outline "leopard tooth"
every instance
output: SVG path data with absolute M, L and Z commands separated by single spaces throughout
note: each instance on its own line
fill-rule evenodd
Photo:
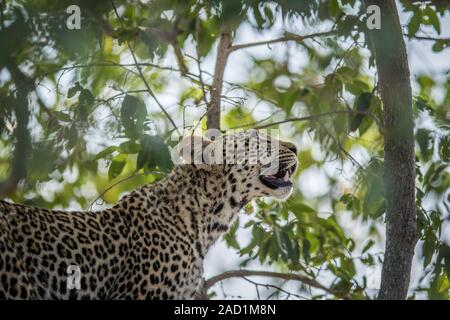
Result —
M 283 179 L 283 180 L 287 182 L 289 179 L 289 174 L 287 170 L 285 174 L 285 175 Z

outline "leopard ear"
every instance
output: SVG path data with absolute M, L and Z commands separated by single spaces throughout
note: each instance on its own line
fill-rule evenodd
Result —
M 213 142 L 205 137 L 191 135 L 182 139 L 175 148 L 179 158 L 181 159 L 181 164 L 194 164 L 196 167 L 207 170 L 211 168 L 211 166 L 208 161 L 208 160 L 204 158 L 204 152 L 207 146 Z

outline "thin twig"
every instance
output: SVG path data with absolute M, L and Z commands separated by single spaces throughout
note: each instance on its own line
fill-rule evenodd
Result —
M 250 283 L 254 285 L 257 292 L 257 300 L 261 300 L 261 297 L 259 292 L 259 288 L 260 286 L 266 288 L 267 290 L 271 289 L 271 288 L 276 290 L 271 294 L 267 300 L 272 296 L 273 296 L 273 294 L 281 292 L 286 294 L 286 299 L 288 299 L 292 296 L 297 298 L 299 299 L 303 299 L 305 298 L 297 294 L 295 294 L 284 289 L 280 286 L 272 285 L 274 284 L 268 284 L 260 283 L 251 280 L 246 277 L 243 277 L 243 279 Z
M 196 61 L 197 67 L 198 67 L 199 75 L 198 75 L 201 87 L 203 94 L 203 99 L 205 103 L 205 105 L 209 105 L 208 104 L 206 89 L 205 84 L 203 78 L 203 71 L 201 68 L 201 63 L 200 58 L 196 58 L 192 56 L 188 55 L 185 55 L 195 61 Z M 199 55 L 198 52 L 197 55 Z
M 126 41 L 128 47 L 133 59 L 135 67 L 137 68 L 140 77 L 144 83 L 145 86 L 147 90 L 150 95 L 154 100 L 158 106 L 168 119 L 177 132 L 181 135 L 181 132 L 179 131 L 177 126 L 172 118 L 159 101 L 156 96 L 151 89 L 143 73 L 135 54 L 133 49 L 128 41 Z M 115 14 L 120 22 L 123 24 L 123 22 L 114 4 L 113 0 L 111 0 L 111 4 L 113 7 Z
M 410 39 L 424 40 L 429 41 L 442 41 L 447 42 L 445 41 L 450 41 L 450 38 L 440 38 L 436 37 L 422 36 L 412 35 L 404 34 L 404 36 L 408 37 Z
M 134 90 L 129 90 L 123 91 L 110 97 L 106 99 L 100 99 L 99 101 L 103 103 L 106 103 L 112 100 L 114 100 L 121 97 L 121 96 L 126 95 L 132 93 L 143 93 L 148 92 L 147 89 L 138 89 Z
M 335 30 L 331 30 L 329 31 L 316 33 L 303 36 L 299 35 L 290 34 L 274 39 L 254 42 L 234 45 L 230 47 L 230 51 L 235 51 L 241 49 L 246 48 L 263 45 L 269 45 L 275 43 L 283 42 L 292 41 L 300 42 L 306 39 L 308 39 L 316 37 L 320 37 L 329 36 L 335 34 Z
M 274 122 L 267 124 L 254 127 L 252 127 L 258 123 L 258 122 L 246 124 L 241 126 L 233 127 L 233 129 L 243 128 L 247 127 L 251 127 L 254 129 L 262 129 L 286 123 L 293 122 L 303 121 L 316 120 L 319 118 L 332 115 L 339 114 L 362 114 L 367 115 L 372 117 L 376 117 L 370 113 L 364 111 L 352 110 L 338 110 L 334 111 L 326 112 L 319 114 L 302 117 L 298 117 L 285 119 L 280 121 Z
M 345 149 L 340 142 L 339 138 L 334 136 L 321 121 L 318 121 L 319 124 L 326 133 L 333 141 L 337 146 L 342 153 L 354 164 L 359 167 L 360 171 L 364 169 L 362 165 L 347 151 Z
M 288 280 L 298 281 L 315 288 L 320 289 L 328 293 L 336 296 L 340 296 L 344 299 L 348 299 L 347 295 L 343 295 L 337 291 L 331 288 L 326 287 L 314 279 L 301 275 L 267 271 L 251 270 L 233 270 L 231 271 L 227 271 L 221 274 L 214 276 L 209 279 L 205 281 L 204 287 L 206 291 L 207 290 L 217 283 L 230 278 L 244 278 L 250 276 L 257 276 L 277 278 Z
M 94 204 L 101 198 L 110 190 L 118 185 L 122 183 L 138 176 L 148 175 L 153 174 L 160 174 L 162 175 L 163 173 L 156 171 L 154 172 L 149 172 L 133 173 L 133 174 L 118 181 L 114 183 L 108 187 L 92 201 L 88 207 L 88 210 L 91 211 Z

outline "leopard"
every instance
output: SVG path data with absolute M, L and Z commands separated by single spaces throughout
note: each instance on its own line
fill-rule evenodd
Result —
M 110 208 L 84 211 L 51 210 L 0 200 L 0 299 L 92 299 L 96 300 L 127 299 L 139 300 L 198 299 L 204 282 L 203 265 L 205 257 L 215 242 L 229 230 L 244 207 L 256 198 L 269 197 L 283 202 L 293 191 L 293 176 L 298 165 L 296 145 L 290 142 L 274 139 L 252 130 L 252 134 L 235 133 L 212 139 L 202 136 L 187 136 L 179 144 L 174 158 L 181 159 L 166 176 L 153 183 L 142 186 L 125 195 Z M 269 152 L 255 161 L 252 136 L 267 143 Z M 235 161 L 238 157 L 229 156 L 231 150 L 245 160 Z M 187 145 L 192 149 L 186 153 Z

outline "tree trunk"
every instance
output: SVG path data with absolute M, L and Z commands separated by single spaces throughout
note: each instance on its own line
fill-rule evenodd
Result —
M 381 30 L 372 30 L 370 33 L 375 51 L 378 74 L 378 84 L 384 108 L 385 136 L 384 157 L 384 177 L 386 208 L 386 247 L 379 294 L 378 299 L 406 299 L 409 285 L 412 261 L 417 240 L 416 229 L 415 194 L 415 165 L 413 131 L 412 102 L 412 96 L 406 48 L 396 6 L 395 0 L 376 1 L 372 0 L 366 0 L 366 5 L 376 5 L 380 7 L 381 15 Z
M 230 54 L 231 42 L 231 29 L 229 23 L 224 23 L 220 30 L 220 35 L 218 47 L 217 51 L 217 55 L 215 67 L 215 71 L 213 81 L 211 88 L 211 99 L 206 111 L 207 117 L 207 128 L 220 130 L 221 101 L 223 82 L 224 73 L 229 54 Z

